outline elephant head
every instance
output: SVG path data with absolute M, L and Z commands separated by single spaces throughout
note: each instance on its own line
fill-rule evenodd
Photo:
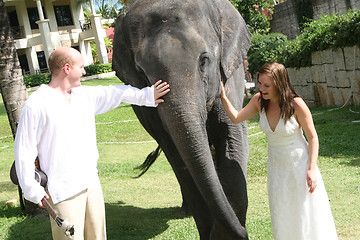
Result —
M 179 181 L 183 195 L 188 204 L 197 224 L 202 239 L 248 239 L 245 227 L 245 218 L 247 206 L 246 183 L 247 139 L 245 126 L 231 124 L 219 100 L 221 76 L 223 77 L 228 93 L 235 107 L 241 108 L 244 89 L 244 78 L 241 66 L 250 44 L 250 34 L 242 17 L 228 0 L 135 0 L 127 7 L 127 12 L 118 18 L 115 29 L 113 67 L 118 77 L 124 82 L 140 88 L 151 85 L 160 79 L 169 83 L 171 90 L 164 98 L 165 102 L 155 109 L 134 107 L 135 112 L 146 129 L 157 141 L 163 150 L 172 166 Z M 214 163 L 211 151 L 211 145 L 215 148 L 216 162 Z

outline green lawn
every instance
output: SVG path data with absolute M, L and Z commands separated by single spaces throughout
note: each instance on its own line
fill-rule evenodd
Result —
M 142 162 L 149 152 L 155 149 L 157 145 L 141 126 L 129 105 L 122 104 L 119 108 L 108 113 L 97 116 L 97 134 L 100 157 L 98 167 L 103 188 L 107 215 L 108 240 L 126 239 L 199 239 L 194 220 L 181 214 L 180 210 L 181 202 L 181 195 L 177 181 L 163 153 L 145 175 L 137 179 L 132 178 L 138 173 L 132 170 Z M 320 154 L 318 162 L 327 190 L 340 239 L 349 240 L 360 239 L 360 147 L 360 122 L 352 122 L 360 119 L 360 107 L 346 107 L 328 112 L 331 108 L 313 108 L 314 118 L 320 141 Z M 21 215 L 19 207 L 6 207 L 5 202 L 10 199 L 18 199 L 17 188 L 9 180 L 9 170 L 14 158 L 13 149 L 13 141 L 4 105 L 1 99 L 0 107 L 0 239 L 35 239 L 51 239 L 50 223 L 47 216 L 30 217 Z M 271 239 L 271 225 L 268 205 L 266 183 L 266 170 L 267 150 L 265 134 L 261 133 L 258 124 L 258 116 L 248 121 L 250 152 L 248 168 L 248 185 L 249 205 L 247 219 L 247 228 L 251 239 Z M 83 85 L 99 85 L 118 84 L 120 80 L 112 79 L 87 81 Z

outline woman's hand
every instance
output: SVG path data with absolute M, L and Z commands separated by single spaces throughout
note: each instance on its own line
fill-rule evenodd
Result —
M 170 91 L 169 84 L 165 82 L 162 82 L 162 80 L 158 80 L 153 86 L 154 86 L 154 94 L 155 104 L 163 103 L 164 101 L 161 97 L 168 93 Z
M 314 192 L 316 187 L 317 187 L 317 179 L 316 175 L 315 170 L 308 170 L 307 175 L 307 184 L 309 188 L 309 192 L 312 193 Z

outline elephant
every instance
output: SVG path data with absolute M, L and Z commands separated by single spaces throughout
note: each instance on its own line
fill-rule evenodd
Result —
M 242 17 L 228 0 L 133 0 L 127 7 L 127 11 L 116 18 L 112 65 L 117 77 L 126 84 L 141 88 L 152 85 L 160 79 L 169 83 L 171 91 L 163 97 L 164 102 L 155 108 L 132 106 L 140 122 L 149 134 L 156 140 L 169 162 L 179 183 L 184 202 L 194 218 L 201 239 L 248 239 L 248 234 L 245 226 L 248 203 L 246 180 L 247 163 L 249 154 L 246 123 L 233 124 L 222 107 L 220 96 L 222 79 L 229 99 L 238 110 L 242 108 L 244 93 L 244 71 L 242 64 L 250 45 L 250 33 Z

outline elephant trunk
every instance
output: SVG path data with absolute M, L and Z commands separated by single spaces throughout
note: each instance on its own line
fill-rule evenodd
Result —
M 173 85 L 172 92 L 165 101 L 166 102 L 157 108 L 162 117 L 162 121 L 165 126 L 173 126 L 166 129 L 174 140 L 175 145 L 199 190 L 214 218 L 214 224 L 211 235 L 216 236 L 216 232 L 229 233 L 229 239 L 247 239 L 247 233 L 245 227 L 241 225 L 224 192 L 217 174 L 210 149 L 206 128 L 207 113 L 206 106 L 206 102 L 205 98 L 199 102 L 198 93 L 195 101 L 194 93 L 186 93 L 187 96 L 174 96 L 174 87 Z M 188 100 L 184 104 L 184 98 Z

